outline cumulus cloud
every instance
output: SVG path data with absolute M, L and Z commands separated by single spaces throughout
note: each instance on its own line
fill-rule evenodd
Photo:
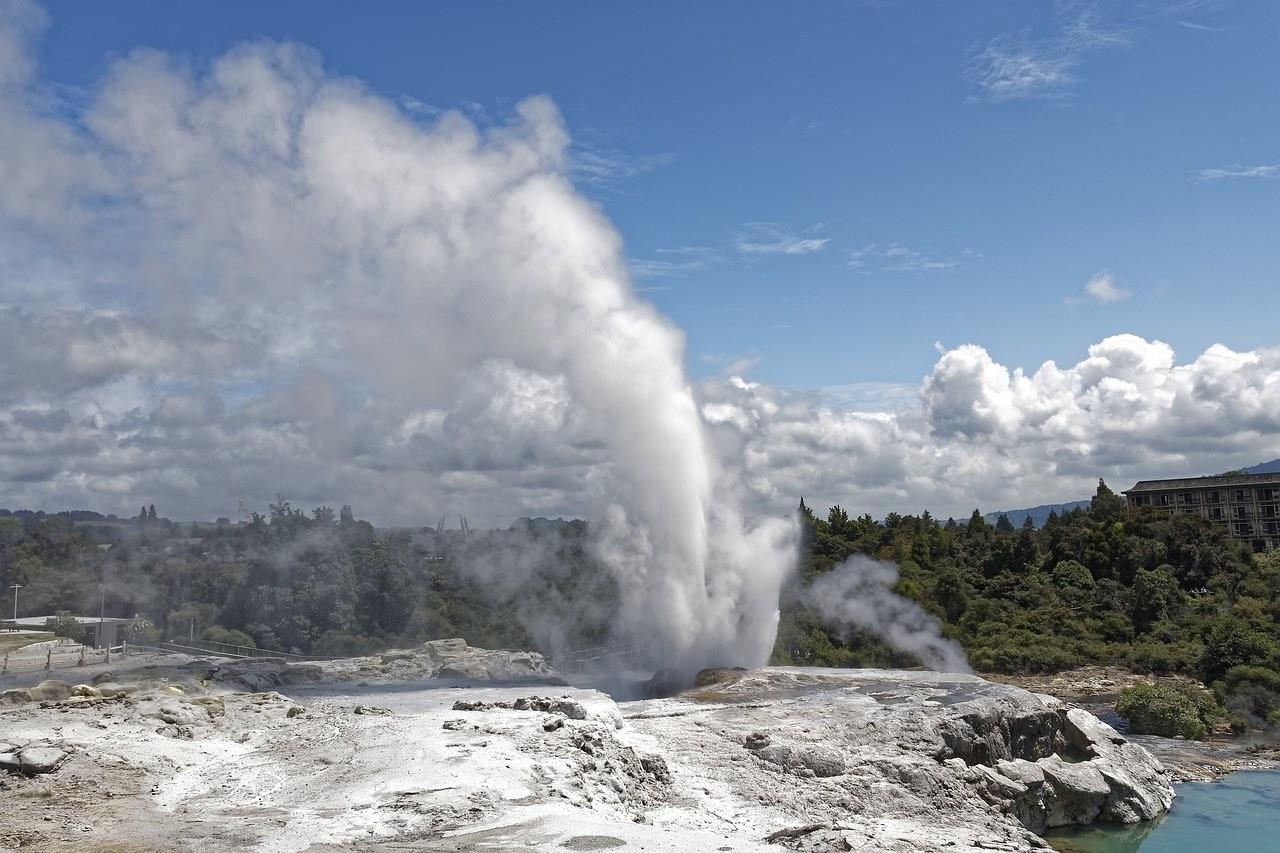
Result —
M 1119 334 L 1089 347 L 1087 357 L 1068 367 L 1046 362 L 1031 373 L 998 363 L 982 346 L 970 344 L 944 350 L 918 390 L 915 405 L 877 411 L 843 411 L 820 397 L 738 380 L 707 382 L 702 389 L 704 417 L 715 424 L 717 440 L 741 455 L 744 476 L 757 501 L 792 502 L 800 495 L 817 508 L 837 502 L 858 513 L 918 512 L 925 507 L 939 515 L 965 515 L 977 506 L 986 510 L 1088 497 L 1100 475 L 1122 488 L 1141 478 L 1212 473 L 1275 457 L 1280 449 L 1280 348 L 1241 353 L 1217 344 L 1188 363 L 1179 364 L 1167 343 Z
M 1131 296 L 1131 292 L 1119 284 L 1115 276 L 1108 272 L 1104 271 L 1096 274 L 1087 281 L 1084 287 L 1085 296 L 1096 302 L 1103 304 L 1109 304 L 1125 300 Z

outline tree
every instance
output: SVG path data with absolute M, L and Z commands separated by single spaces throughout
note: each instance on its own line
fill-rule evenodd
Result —
M 157 516 L 156 509 L 154 504 L 150 504 L 147 510 L 147 517 L 148 521 L 157 521 Z
M 1131 596 L 1132 600 L 1131 613 L 1135 631 L 1140 634 L 1149 631 L 1153 624 L 1168 617 L 1170 607 L 1180 598 L 1181 590 L 1170 566 L 1162 565 L 1154 569 L 1140 568 L 1135 575 Z
M 1090 503 L 1090 514 L 1097 520 L 1106 522 L 1119 520 L 1123 516 L 1126 506 L 1124 499 L 1117 495 L 1106 485 L 1104 480 L 1100 478 L 1096 492 Z
M 355 521 L 352 509 L 350 505 L 343 505 L 340 510 L 339 519 L 339 526 L 344 529 L 354 525 Z
M 88 629 L 77 620 L 70 612 L 63 610 L 58 610 L 54 616 L 47 619 L 45 625 L 45 629 L 53 632 L 55 636 L 73 640 L 78 643 L 85 643 L 88 637 Z
M 987 531 L 989 528 L 979 509 L 975 508 L 968 521 L 967 528 L 970 533 L 979 533 Z
M 1227 616 L 1220 618 L 1214 623 L 1205 639 L 1204 651 L 1200 663 L 1201 675 L 1206 683 L 1217 681 L 1229 670 L 1237 666 L 1255 666 L 1265 663 L 1272 653 L 1273 645 L 1268 639 L 1239 617 Z
M 1013 533 L 1015 529 L 1013 524 L 1006 513 L 1000 513 L 995 524 L 995 529 L 1000 532 L 1005 533 Z

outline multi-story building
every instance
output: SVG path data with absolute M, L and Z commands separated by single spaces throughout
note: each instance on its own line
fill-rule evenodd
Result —
M 1197 514 L 1223 526 L 1225 532 L 1233 538 L 1249 541 L 1258 550 L 1280 547 L 1280 474 L 1243 474 L 1179 479 L 1141 481 L 1123 493 L 1131 506 L 1151 507 L 1171 513 Z

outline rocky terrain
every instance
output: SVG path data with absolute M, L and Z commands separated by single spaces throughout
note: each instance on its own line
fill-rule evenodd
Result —
M 100 673 L 84 685 L 54 681 L 6 690 L 0 711 L 0 849 L 46 851 L 220 851 L 725 850 L 882 851 L 1029 850 L 1045 846 L 1037 834 L 1047 827 L 1096 821 L 1131 822 L 1150 819 L 1167 809 L 1173 797 L 1167 773 L 1152 756 L 1085 711 L 1027 691 L 970 676 L 898 671 L 781 669 L 705 671 L 695 686 L 671 698 L 619 703 L 596 691 L 564 686 L 537 654 L 477 650 L 454 639 L 378 656 L 316 665 L 289 665 L 273 659 L 229 663 L 184 659 Z

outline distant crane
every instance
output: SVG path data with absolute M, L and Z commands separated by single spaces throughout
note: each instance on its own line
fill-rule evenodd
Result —
M 467 519 L 463 516 L 460 515 L 460 521 L 462 533 L 464 538 L 469 538 L 470 532 L 470 528 Z

